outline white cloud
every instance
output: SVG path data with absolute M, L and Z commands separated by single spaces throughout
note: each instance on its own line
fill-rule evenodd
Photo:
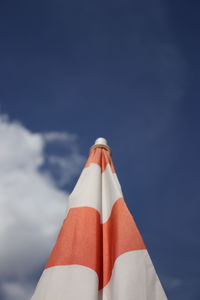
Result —
M 176 277 L 170 277 L 164 276 L 163 278 L 163 282 L 167 289 L 169 291 L 179 288 L 183 285 L 183 279 Z
M 62 141 L 66 142 L 67 141 L 74 142 L 76 140 L 76 136 L 75 134 L 71 134 L 69 135 L 68 133 L 64 132 L 48 132 L 43 135 L 46 141 Z
M 59 171 L 60 176 L 58 177 L 57 175 L 57 184 L 60 186 L 62 186 L 71 179 L 71 177 L 77 174 L 77 173 L 80 169 L 80 163 L 81 165 L 83 160 L 82 157 L 77 153 L 73 153 L 69 155 L 69 159 L 67 160 L 66 161 L 65 157 L 59 157 L 54 155 L 50 155 L 48 158 L 48 162 L 54 169 L 54 170 L 58 169 Z
M 13 282 L 6 282 L 2 284 L 2 288 L 3 298 L 6 300 L 12 300 L 10 299 L 19 300 L 27 300 L 29 299 L 32 292 L 32 287 L 30 282 L 24 282 L 26 281 L 21 282 L 17 281 L 18 282 Z
M 79 153 L 75 135 L 67 133 L 51 132 L 45 134 L 33 133 L 27 129 L 18 122 L 12 122 L 5 116 L 0 116 L 0 201 L 0 260 L 1 264 L 0 273 L 0 283 L 5 299 L 22 300 L 28 299 L 34 287 L 31 284 L 33 275 L 41 266 L 46 260 L 53 245 L 57 233 L 63 220 L 67 207 L 68 194 L 57 187 L 57 183 L 64 184 L 70 181 L 72 177 L 79 173 L 83 162 L 83 158 Z M 58 142 L 68 147 L 68 154 L 59 156 L 55 153 L 47 154 L 44 149 L 50 142 L 55 144 Z M 44 165 L 47 160 L 52 167 L 57 167 L 60 173 L 58 177 L 59 181 L 52 174 L 48 165 Z

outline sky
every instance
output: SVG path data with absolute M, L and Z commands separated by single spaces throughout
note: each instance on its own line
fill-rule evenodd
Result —
M 26 1 L 0 0 L 0 7 L 0 246 L 0 300 L 26 300 L 30 298 L 49 255 L 66 212 L 68 197 L 78 178 L 88 155 L 89 148 L 99 136 L 105 137 L 112 150 L 112 156 L 127 204 L 136 221 L 163 286 L 170 300 L 200 300 L 200 273 L 199 269 L 200 251 L 199 229 L 200 191 L 200 162 L 199 155 L 200 149 L 199 130 L 200 92 L 199 88 L 200 70 L 200 20 L 199 16 L 200 2 L 191 0 L 151 0 L 82 1 L 44 0 Z

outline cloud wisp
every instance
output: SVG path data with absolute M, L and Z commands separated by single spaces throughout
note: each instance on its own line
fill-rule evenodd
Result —
M 67 209 L 68 193 L 58 187 L 59 184 L 63 186 L 79 173 L 84 160 L 83 156 L 79 153 L 76 135 L 63 132 L 33 133 L 18 122 L 10 121 L 6 115 L 0 117 L 0 138 L 1 142 L 0 153 L 0 239 L 1 243 L 0 256 L 1 265 L 0 274 L 0 283 L 1 291 L 0 298 L 18 300 L 25 300 L 29 299 L 34 288 L 35 278 L 40 271 L 48 256 Z M 61 144 L 63 151 L 62 155 L 52 148 L 50 153 L 44 149 L 57 144 Z M 57 169 L 57 176 L 52 175 L 51 166 Z M 64 154 L 65 149 L 69 150 Z

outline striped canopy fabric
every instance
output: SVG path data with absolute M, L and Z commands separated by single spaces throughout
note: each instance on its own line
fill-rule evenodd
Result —
M 132 216 L 123 198 L 121 187 L 116 174 L 109 149 L 101 146 L 97 146 L 92 149 L 88 159 L 76 185 L 69 198 L 69 208 L 56 242 L 54 247 L 32 297 L 31 300 L 165 300 L 167 299 L 157 275 L 143 240 Z

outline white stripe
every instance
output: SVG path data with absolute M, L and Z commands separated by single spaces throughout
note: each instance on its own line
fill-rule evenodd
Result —
M 69 197 L 69 205 L 68 209 L 75 207 L 81 207 L 86 206 L 94 208 L 100 212 L 101 218 L 101 223 L 105 223 L 108 219 L 110 215 L 113 205 L 116 201 L 118 199 L 122 197 L 122 193 L 120 184 L 117 177 L 116 173 L 113 173 L 109 164 L 107 166 L 104 172 L 101 172 L 101 169 L 99 165 L 92 162 L 88 168 L 84 168 L 74 188 L 74 189 Z
M 34 294 L 31 300 L 110 300 L 167 300 L 167 299 L 152 263 L 147 250 L 137 250 L 135 251 L 131 251 L 119 256 L 115 262 L 111 278 L 108 284 L 100 291 L 98 291 L 98 278 L 96 272 L 89 268 L 80 265 L 58 266 L 49 268 L 44 271 L 39 281 Z
M 38 283 L 34 294 L 30 300 L 92 300 L 98 300 L 98 278 L 96 272 L 86 267 L 77 265 L 71 265 L 69 266 L 57 266 L 45 269 Z
M 110 281 L 99 293 L 99 300 L 167 300 L 166 296 L 164 292 L 147 250 L 137 250 L 128 252 L 118 257 L 115 263 Z

